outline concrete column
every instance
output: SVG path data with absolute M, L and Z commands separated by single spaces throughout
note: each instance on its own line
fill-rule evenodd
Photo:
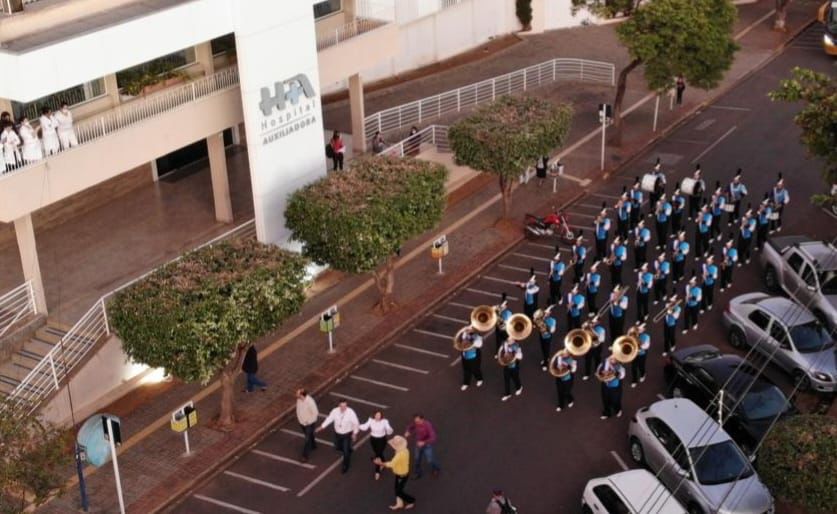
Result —
M 3 98 L 0 98 L 0 113 L 3 112 L 8 112 L 13 115 L 12 105 L 11 101 L 7 99 Z
M 349 77 L 349 94 L 352 132 L 352 138 L 354 154 L 358 155 L 366 151 L 366 145 L 364 121 L 365 116 L 363 84 L 360 74 L 356 74 Z
M 152 176 L 152 181 L 156 183 L 157 182 L 159 181 L 159 176 L 157 164 L 157 160 L 155 159 L 149 162 Z
M 108 96 L 111 100 L 111 105 L 115 107 L 121 103 L 121 100 L 117 80 L 116 74 L 109 74 L 104 76 L 105 90 Z
M 237 146 L 241 145 L 241 128 L 239 124 L 237 124 L 231 127 L 232 137 L 232 143 Z
M 221 222 L 229 223 L 233 221 L 233 217 L 226 158 L 223 139 L 223 133 L 212 134 L 207 139 L 208 153 L 209 159 L 214 202 L 216 215 L 216 219 Z
M 196 45 L 195 48 L 196 62 L 200 64 L 203 67 L 206 77 L 215 73 L 214 60 L 211 47 L 211 43 L 209 41 Z
M 24 278 L 32 282 L 37 310 L 41 314 L 47 315 L 47 307 L 45 294 L 40 269 L 33 223 L 31 214 L 28 214 L 14 221 L 15 230 Z

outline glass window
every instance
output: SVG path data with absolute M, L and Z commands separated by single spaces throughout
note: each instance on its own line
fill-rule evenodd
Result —
M 741 409 L 747 419 L 754 420 L 773 418 L 782 413 L 790 406 L 784 394 L 775 386 L 771 385 L 758 390 L 751 390 L 743 399 L 741 403 Z
M 313 5 L 315 19 L 321 18 L 337 12 L 342 9 L 342 0 L 327 0 L 318 2 Z
M 801 267 L 803 263 L 803 259 L 798 253 L 794 253 L 788 260 L 790 266 L 795 272 L 799 273 Z
M 778 322 L 774 322 L 770 328 L 770 332 L 771 338 L 778 342 L 782 347 L 788 347 L 789 344 L 787 331 Z
M 155 76 L 162 75 L 175 69 L 194 63 L 196 59 L 194 47 L 190 47 L 120 71 L 116 73 L 118 87 L 122 88 L 127 84 L 133 83 L 145 76 Z
M 210 41 L 212 53 L 213 55 L 217 55 L 229 52 L 235 50 L 235 39 L 234 34 L 231 33 L 214 39 Z
M 760 310 L 753 310 L 748 317 L 757 327 L 766 332 L 769 322 L 770 322 L 770 318 Z
M 67 103 L 70 107 L 90 100 L 101 96 L 105 94 L 105 87 L 103 79 L 99 79 L 82 84 L 27 103 L 12 102 L 13 115 L 16 120 L 25 115 L 32 121 L 37 120 L 41 113 L 42 107 L 48 107 L 54 110 L 58 109 L 62 103 Z
M 817 352 L 829 349 L 833 346 L 833 340 L 823 326 L 817 321 L 812 321 L 807 323 L 794 326 L 790 328 L 790 334 L 791 340 L 798 351 L 804 353 L 808 353 Z
M 695 467 L 696 477 L 699 482 L 706 485 L 716 485 L 750 477 L 754 473 L 749 462 L 731 439 L 723 442 L 717 443 L 711 445 L 694 447 L 689 449 L 690 454 Z
M 820 274 L 819 279 L 821 286 L 821 293 L 824 295 L 837 295 L 837 271 L 825 271 Z
M 631 512 L 618 495 L 612 488 L 606 485 L 600 485 L 593 488 L 594 493 L 602 505 L 607 511 L 610 514 L 629 514 Z
M 810 265 L 806 264 L 802 269 L 801 276 L 804 281 L 806 285 L 816 287 L 817 285 L 816 277 Z

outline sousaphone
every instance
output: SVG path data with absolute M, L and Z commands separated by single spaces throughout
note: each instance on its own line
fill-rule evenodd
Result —
M 567 352 L 575 357 L 579 357 L 585 355 L 591 348 L 596 337 L 592 331 L 581 328 L 577 328 L 568 332 L 564 339 L 564 345 Z
M 460 328 L 462 329 L 458 330 L 453 339 L 453 345 L 454 349 L 460 352 L 464 352 L 469 350 L 473 348 L 472 342 L 464 340 L 462 336 L 468 331 L 472 329 L 471 325 Z
M 556 365 L 559 357 L 566 358 L 570 356 L 570 352 L 565 349 L 557 351 L 550 360 L 548 368 L 550 374 L 557 378 L 562 378 L 571 372 L 571 368 L 568 364 L 564 363 L 560 366 Z
M 532 321 L 524 314 L 513 314 L 506 323 L 506 331 L 509 337 L 519 342 L 520 342 L 528 338 L 532 331 L 533 327 Z
M 624 335 L 617 338 L 611 346 L 611 354 L 615 360 L 623 364 L 627 364 L 633 361 L 638 356 L 639 350 L 639 342 L 636 336 L 629 330 L 628 335 Z
M 486 305 L 481 305 L 474 308 L 471 313 L 470 318 L 471 325 L 477 332 L 488 332 L 496 326 L 498 317 L 495 307 Z

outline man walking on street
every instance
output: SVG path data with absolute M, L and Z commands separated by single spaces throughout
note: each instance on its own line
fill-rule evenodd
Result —
M 335 449 L 343 454 L 343 458 L 341 472 L 345 474 L 348 470 L 351 462 L 352 444 L 356 438 L 359 428 L 359 421 L 354 410 L 348 407 L 347 402 L 344 400 L 339 402 L 338 407 L 332 409 L 328 416 L 317 429 L 316 432 L 320 432 L 333 423 L 335 435 Z
M 262 381 L 257 377 L 258 367 L 258 359 L 257 352 L 254 346 L 251 345 L 246 352 L 242 365 L 242 370 L 246 375 L 246 385 L 245 392 L 249 393 L 252 392 L 255 387 L 259 387 L 263 391 L 265 391 L 268 385 Z
M 422 460 L 426 458 L 431 467 L 433 476 L 439 476 L 440 468 L 434 457 L 433 450 L 437 437 L 434 427 L 422 414 L 415 414 L 413 423 L 409 425 L 405 433 L 405 437 L 408 438 L 414 434 L 416 439 L 416 446 L 417 450 L 414 468 L 414 478 L 419 479 L 422 475 Z
M 298 389 L 296 392 L 296 415 L 302 431 L 305 437 L 301 462 L 307 462 L 311 451 L 316 449 L 315 430 L 319 412 L 315 400 L 309 395 L 305 389 Z

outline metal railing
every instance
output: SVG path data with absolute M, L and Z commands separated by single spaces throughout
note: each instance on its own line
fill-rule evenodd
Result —
M 10 2 L 11 4 L 11 0 L 0 0 L 0 13 L 10 14 L 12 12 Z M 21 0 L 24 7 L 29 4 L 35 3 L 41 0 Z
M 349 22 L 317 37 L 317 50 L 319 51 L 336 45 L 347 40 L 372 31 L 395 21 L 395 6 L 390 2 L 383 3 L 366 1 L 358 4 L 357 16 Z
M 517 93 L 560 81 L 580 81 L 615 85 L 615 66 L 611 63 L 570 58 L 558 58 L 453 90 L 384 110 L 365 118 L 364 130 L 367 138 L 371 138 L 378 130 L 383 134 L 439 118 L 452 113 L 461 112 L 493 101 L 499 96 Z
M 75 124 L 74 128 L 79 145 L 89 143 L 116 131 L 126 128 L 212 94 L 234 87 L 239 84 L 238 68 L 234 66 L 222 70 L 212 75 L 202 78 L 152 94 L 144 98 L 138 99 L 113 109 L 101 115 L 85 119 Z M 6 175 L 24 170 L 39 161 L 12 168 L 1 175 Z M 73 151 L 74 147 L 63 151 Z M 52 156 L 46 156 L 47 161 Z
M 0 297 L 0 338 L 19 322 L 27 319 L 31 316 L 37 315 L 37 308 L 35 300 L 33 284 L 30 280 L 24 283 L 1 296 Z
M 21 381 L 9 395 L 9 404 L 14 408 L 28 408 L 30 413 L 35 411 L 43 400 L 55 391 L 60 389 L 62 381 L 68 377 L 73 368 L 85 359 L 89 351 L 93 349 L 98 341 L 112 333 L 107 314 L 107 301 L 110 297 L 156 271 L 158 267 L 126 283 L 102 296 Z M 221 241 L 249 235 L 255 225 L 255 220 L 250 220 L 197 247 L 191 251 L 206 247 Z M 181 255 L 163 264 L 168 265 L 182 258 Z
M 431 125 L 413 134 L 408 136 L 402 140 L 382 150 L 379 154 L 394 157 L 398 157 L 415 156 L 422 152 L 422 144 L 429 144 L 435 146 L 438 151 L 443 152 L 450 152 L 450 147 L 448 139 L 448 127 L 440 125 Z

